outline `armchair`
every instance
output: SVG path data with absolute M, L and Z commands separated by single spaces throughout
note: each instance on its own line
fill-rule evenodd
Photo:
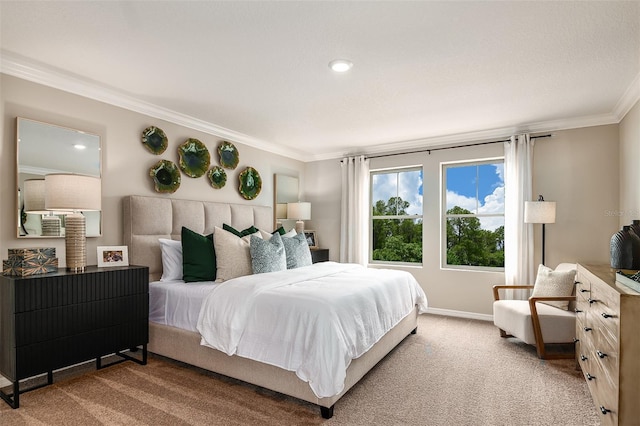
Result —
M 555 351 L 551 353 L 547 351 L 547 346 L 561 344 L 574 343 L 576 315 L 574 311 L 575 299 L 575 294 L 570 296 L 540 296 L 530 297 L 526 300 L 510 300 L 500 296 L 505 290 L 518 289 L 528 289 L 533 292 L 534 285 L 495 285 L 493 289 L 494 300 L 493 305 L 493 316 L 494 324 L 499 328 L 501 337 L 515 337 L 528 344 L 535 346 L 539 358 L 546 359 L 573 358 L 576 351 L 567 352 Z M 551 301 L 561 301 L 570 302 L 568 310 L 542 303 Z M 576 264 L 559 264 L 555 271 L 569 271 L 576 268 Z

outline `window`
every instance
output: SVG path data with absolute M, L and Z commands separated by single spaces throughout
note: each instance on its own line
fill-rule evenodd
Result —
M 371 198 L 372 202 L 371 219 L 371 260 L 378 263 L 385 262 L 422 264 L 423 173 L 422 168 L 413 167 L 401 169 L 378 171 L 371 172 Z
M 444 190 L 445 188 L 443 220 L 446 227 L 443 262 L 448 267 L 504 268 L 504 163 L 501 159 L 480 162 L 447 164 L 443 164 Z

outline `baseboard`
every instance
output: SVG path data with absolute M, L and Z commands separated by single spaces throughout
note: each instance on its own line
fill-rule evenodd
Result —
M 492 315 L 461 311 L 444 309 L 428 307 L 427 313 L 437 315 L 457 317 L 471 319 L 493 322 L 493 317 Z

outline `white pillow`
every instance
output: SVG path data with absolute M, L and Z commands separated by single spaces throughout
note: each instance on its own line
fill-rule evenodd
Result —
M 219 227 L 215 227 L 213 239 L 216 257 L 216 282 L 220 282 L 241 276 L 252 275 L 252 265 L 250 251 L 250 239 L 252 235 L 261 238 L 260 232 L 255 233 L 241 238 Z
M 266 231 L 260 230 L 259 231 L 263 240 L 270 240 L 273 235 L 276 235 Z M 291 238 L 297 235 L 295 229 L 291 229 L 291 230 L 280 236 L 282 237 L 286 237 Z
M 574 292 L 576 270 L 560 271 L 555 271 L 541 264 L 539 265 L 537 277 L 531 297 L 544 297 L 571 296 Z M 564 310 L 568 309 L 569 301 L 549 301 L 547 302 L 541 302 Z
M 283 235 L 281 236 L 284 237 L 291 238 L 296 236 L 297 234 L 295 228 L 294 228 L 287 232 Z
M 176 240 L 160 238 L 159 240 L 160 244 L 162 259 L 163 271 L 160 281 L 178 281 L 183 279 L 183 264 L 182 245 L 180 241 Z

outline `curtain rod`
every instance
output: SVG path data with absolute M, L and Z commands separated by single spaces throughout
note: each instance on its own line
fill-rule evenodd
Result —
M 460 148 L 500 143 L 510 142 L 510 138 L 505 140 L 500 140 L 460 145 L 427 149 L 427 148 L 414 151 L 406 152 L 401 152 L 388 154 L 384 154 L 369 156 L 365 156 L 370 159 L 373 158 L 379 158 L 391 156 L 410 154 L 421 153 L 427 152 L 429 156 L 432 151 L 436 151 L 443 150 Z M 535 136 L 531 136 L 531 139 L 545 138 L 554 136 L 551 134 L 545 134 L 543 135 Z

